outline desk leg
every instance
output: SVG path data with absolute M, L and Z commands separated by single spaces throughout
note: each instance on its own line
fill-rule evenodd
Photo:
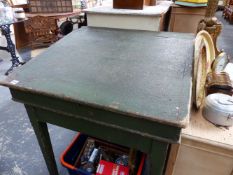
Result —
M 34 108 L 30 106 L 25 105 L 29 118 L 35 133 L 38 141 L 46 163 L 47 167 L 49 171 L 50 175 L 58 175 L 58 172 L 56 162 L 55 160 L 51 142 L 48 130 L 47 124 L 43 122 L 39 122 L 37 119 L 36 113 Z
M 168 149 L 169 144 L 167 143 L 156 141 L 154 140 L 152 143 L 151 151 L 150 156 L 151 166 L 151 170 L 150 174 L 153 175 L 163 175 L 166 161 Z

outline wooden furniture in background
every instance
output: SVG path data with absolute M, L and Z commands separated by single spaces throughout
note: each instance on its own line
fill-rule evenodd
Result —
M 37 16 L 41 16 L 53 18 L 60 20 L 58 19 L 65 18 L 75 16 L 80 14 L 81 12 L 81 10 L 80 9 L 76 9 L 76 10 L 71 11 L 73 12 L 61 13 L 26 13 L 26 17 L 29 18 Z
M 112 4 L 108 4 L 98 7 L 94 8 L 90 8 L 86 10 L 88 25 L 88 26 L 95 27 L 115 28 L 122 29 L 142 30 L 153 31 L 163 31 L 166 27 L 167 29 L 166 23 L 165 21 L 168 13 L 167 13 L 172 3 L 172 2 L 167 1 L 165 2 L 161 1 L 155 6 L 145 6 L 143 10 L 118 9 L 114 9 L 112 8 Z
M 31 13 L 58 13 L 67 12 L 71 12 L 73 11 L 72 0 L 39 0 L 30 0 L 29 3 L 29 8 Z
M 156 4 L 156 0 L 130 0 L 124 1 L 126 0 L 113 0 L 113 8 L 118 9 L 139 9 L 139 10 L 143 9 L 144 4 L 145 5 L 150 6 L 152 6 Z
M 168 163 L 168 168 L 166 168 L 170 170 L 167 175 L 197 175 L 233 175 L 233 129 L 232 127 L 228 129 L 224 128 L 217 127 L 211 123 L 205 120 L 202 116 L 201 110 L 198 112 L 193 110 L 191 114 L 191 119 L 190 123 L 188 127 L 182 131 L 181 144 L 179 148 L 177 145 L 172 146 L 172 154 L 170 154 L 169 160 L 176 160 L 175 167 L 173 163 Z M 198 26 L 198 31 L 205 30 L 209 32 L 214 42 L 215 46 L 215 51 L 217 55 L 220 52 L 217 48 L 216 42 L 219 35 L 221 31 L 222 27 L 221 23 L 214 17 L 217 8 L 218 0 L 209 0 L 205 16 L 205 18 L 201 20 Z M 176 156 L 178 151 L 178 156 Z
M 196 33 L 197 28 L 200 21 L 202 19 L 205 17 L 206 9 L 205 7 L 187 7 L 175 5 L 173 5 L 171 9 L 171 15 L 169 25 L 169 31 L 174 32 L 194 33 Z
M 224 8 L 223 13 L 223 17 L 231 23 L 233 23 L 233 0 L 228 0 L 226 6 Z
M 19 22 L 13 24 L 15 39 L 15 43 L 16 49 L 23 48 L 27 46 L 29 42 L 28 35 L 25 31 L 24 24 L 24 20 L 20 21 L 17 21 Z M 7 0 L 10 4 L 12 8 L 23 8 L 24 12 L 29 12 L 29 5 L 28 5 L 26 0 L 25 0 L 25 4 L 18 4 L 18 1 L 12 0 Z
M 30 38 L 29 33 L 26 32 L 24 25 L 24 21 L 19 23 L 14 24 L 15 37 L 16 47 L 18 49 L 26 47 L 30 45 Z M 26 13 L 26 17 L 29 19 L 37 16 L 41 16 L 51 18 L 54 20 L 59 21 L 57 20 L 65 19 L 71 17 L 78 16 L 81 12 L 82 11 L 77 9 L 72 12 L 64 13 Z
M 125 1 L 119 0 L 113 0 L 113 8 L 118 9 L 139 9 L 139 10 L 143 9 L 144 1 L 145 0 L 129 0 Z
M 26 33 L 24 25 L 24 21 L 20 22 L 13 24 L 14 30 L 15 39 L 15 43 L 16 49 L 19 49 L 27 47 L 29 44 L 29 35 Z
M 190 123 L 188 127 L 182 131 L 181 144 L 175 166 L 174 173 L 173 175 L 220 175 L 233 175 L 233 127 L 228 128 L 224 128 L 218 127 L 209 122 L 202 117 L 201 110 L 197 112 L 193 110 L 192 113 Z
M 20 0 L 19 2 L 16 0 L 17 1 L 13 0 L 7 0 L 7 1 L 10 5 L 12 8 L 23 8 L 25 12 L 28 12 L 28 8 L 29 8 L 27 1 L 28 2 L 27 0 L 23 1 L 20 3 L 19 4 Z
M 151 6 L 157 5 L 156 4 L 156 0 L 144 0 L 144 5 Z
M 43 47 L 48 46 L 58 40 L 58 35 L 57 37 L 58 32 L 58 28 L 56 19 L 42 16 L 36 16 L 31 18 L 30 18 L 24 22 L 25 32 L 29 35 L 30 47 L 32 48 L 39 47 Z

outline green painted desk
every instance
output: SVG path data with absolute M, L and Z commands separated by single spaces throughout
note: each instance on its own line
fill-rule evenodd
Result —
M 9 87 L 14 100 L 25 104 L 30 120 L 35 132 L 50 174 L 57 175 L 58 173 L 47 127 L 47 122 L 56 125 L 85 133 L 103 139 L 140 150 L 149 154 L 151 161 L 150 175 L 159 175 L 163 174 L 170 143 L 179 143 L 181 130 L 189 121 L 191 85 L 191 75 L 193 52 L 193 34 L 161 33 L 138 31 L 89 28 L 83 28 L 72 33 L 49 48 L 43 53 L 16 71 L 1 84 Z

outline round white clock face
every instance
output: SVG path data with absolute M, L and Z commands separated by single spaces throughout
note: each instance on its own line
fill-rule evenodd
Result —
M 229 62 L 229 59 L 226 53 L 222 52 L 224 53 L 219 54 L 219 55 L 214 61 L 212 66 L 212 70 L 215 72 L 220 72 L 224 70 L 226 66 Z

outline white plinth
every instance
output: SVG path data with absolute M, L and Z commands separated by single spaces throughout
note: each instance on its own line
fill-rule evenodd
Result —
M 112 4 L 109 4 L 102 6 L 86 9 L 87 16 L 88 26 L 95 27 L 115 28 L 122 29 L 146 30 L 149 31 L 159 31 L 163 29 L 163 21 L 164 15 L 168 10 L 172 2 L 168 1 L 163 1 L 161 2 L 155 6 L 145 6 L 143 10 L 139 10 L 117 9 L 113 9 Z

